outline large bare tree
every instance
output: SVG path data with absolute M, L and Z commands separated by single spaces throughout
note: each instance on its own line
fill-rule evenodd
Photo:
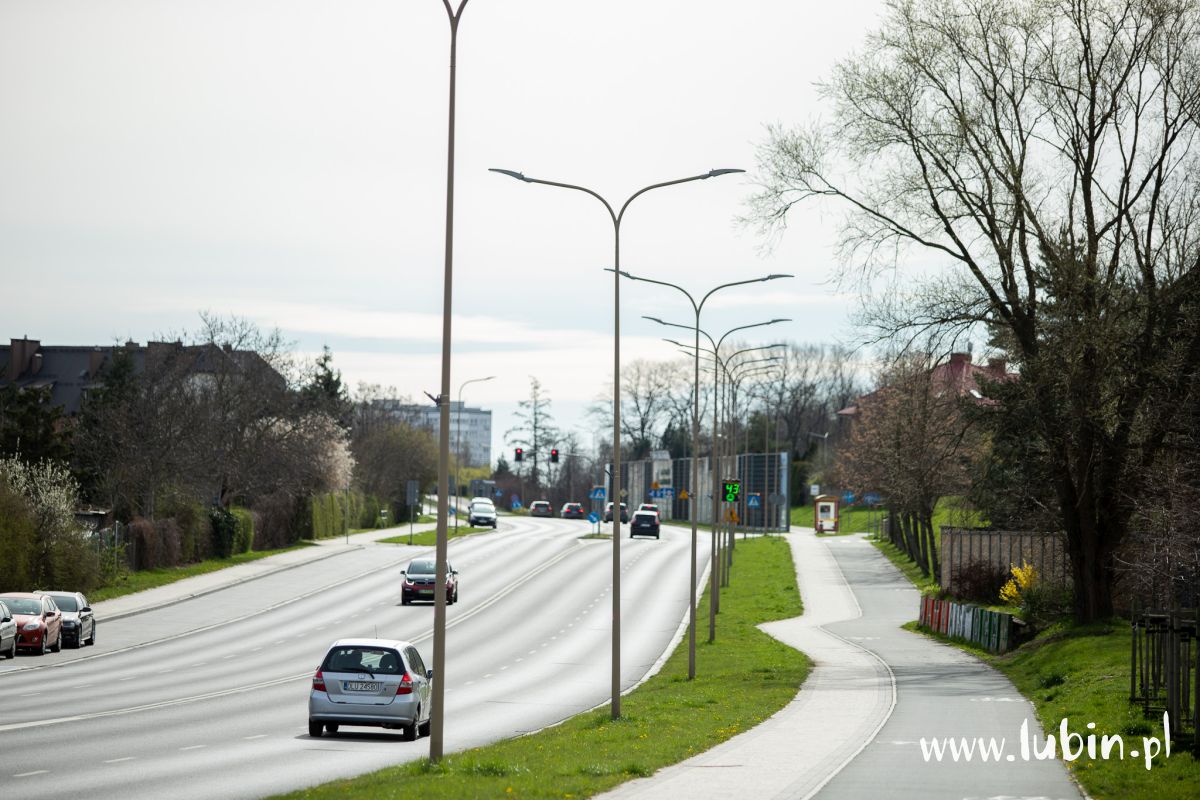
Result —
M 795 130 L 773 129 L 761 153 L 761 189 L 751 216 L 776 232 L 797 201 L 831 197 L 848 208 L 843 255 L 874 278 L 901 246 L 916 246 L 926 278 L 874 321 L 883 335 L 986 325 L 1019 368 L 1021 389 L 1006 399 L 1028 406 L 1031 435 L 1041 440 L 1072 562 L 1078 619 L 1088 620 L 1111 615 L 1114 554 L 1129 528 L 1133 503 L 1200 361 L 1200 192 L 1200 169 L 1195 148 L 1200 110 L 1200 11 L 1196 0 L 890 0 L 882 26 L 859 52 L 840 63 L 822 89 L 833 110 L 829 122 Z

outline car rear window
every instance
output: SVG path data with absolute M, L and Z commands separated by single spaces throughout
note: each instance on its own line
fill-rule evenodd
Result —
M 322 671 L 341 673 L 371 672 L 375 674 L 392 675 L 403 674 L 406 670 L 403 662 L 396 650 L 389 648 L 358 646 L 343 646 L 331 649 L 321 667 Z

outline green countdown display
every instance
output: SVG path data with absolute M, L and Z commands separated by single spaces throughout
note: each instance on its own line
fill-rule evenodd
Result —
M 739 503 L 741 487 L 739 480 L 734 480 L 726 479 L 723 483 L 724 502 L 729 503 Z

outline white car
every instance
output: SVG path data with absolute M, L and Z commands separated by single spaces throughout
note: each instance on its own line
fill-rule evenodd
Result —
M 495 507 L 490 500 L 483 498 L 477 498 L 469 505 L 468 518 L 468 524 L 472 526 L 486 526 L 497 527 L 497 513 Z

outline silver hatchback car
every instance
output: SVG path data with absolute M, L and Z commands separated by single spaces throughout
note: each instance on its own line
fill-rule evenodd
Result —
M 418 650 L 408 642 L 382 639 L 346 639 L 334 642 L 313 678 L 309 701 L 309 735 L 318 738 L 325 731 L 336 733 L 340 725 L 369 726 L 403 730 L 403 740 L 411 741 L 428 734 L 431 709 L 433 671 L 426 668 Z

